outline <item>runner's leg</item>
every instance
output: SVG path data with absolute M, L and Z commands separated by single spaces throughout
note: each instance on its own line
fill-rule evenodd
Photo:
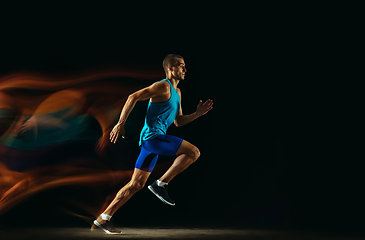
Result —
M 199 158 L 200 154 L 200 152 L 198 148 L 192 144 L 185 140 L 184 139 L 175 155 L 179 156 L 174 160 L 174 161 L 172 165 L 166 172 L 159 180 L 162 182 L 169 183 L 176 175 L 180 173 L 193 163 Z
M 103 213 L 111 216 L 126 202 L 137 192 L 143 188 L 147 180 L 151 173 L 147 171 L 142 170 L 135 168 L 134 171 L 133 175 L 130 182 L 126 184 L 123 188 L 119 190 L 114 199 L 106 209 Z M 99 215 L 97 221 L 101 223 L 103 221 Z

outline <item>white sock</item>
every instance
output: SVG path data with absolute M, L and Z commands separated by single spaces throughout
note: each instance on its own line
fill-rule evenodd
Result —
M 162 182 L 158 180 L 157 181 L 157 185 L 160 187 L 164 187 L 162 186 L 168 185 L 168 183 Z
M 109 220 L 113 217 L 112 216 L 105 214 L 102 213 L 101 216 L 102 219 L 107 221 L 111 221 Z

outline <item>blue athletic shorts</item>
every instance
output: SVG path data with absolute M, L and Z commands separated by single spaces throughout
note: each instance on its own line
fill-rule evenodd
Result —
M 174 136 L 168 135 L 159 135 L 152 139 L 143 142 L 140 154 L 135 164 L 135 168 L 150 172 L 151 172 L 156 164 L 159 155 L 175 156 L 183 140 L 183 139 Z

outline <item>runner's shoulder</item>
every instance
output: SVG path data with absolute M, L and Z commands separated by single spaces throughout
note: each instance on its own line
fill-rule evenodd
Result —
M 168 83 L 165 81 L 160 81 L 153 83 L 151 86 L 151 87 L 160 92 L 168 92 L 170 91 L 170 87 L 169 83 Z

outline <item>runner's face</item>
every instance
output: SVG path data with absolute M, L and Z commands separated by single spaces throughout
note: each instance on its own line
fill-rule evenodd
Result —
M 185 74 L 187 71 L 186 69 L 184 60 L 180 58 L 178 58 L 178 63 L 176 63 L 176 65 L 171 68 L 172 74 L 173 77 L 178 80 L 184 80 L 185 78 Z

